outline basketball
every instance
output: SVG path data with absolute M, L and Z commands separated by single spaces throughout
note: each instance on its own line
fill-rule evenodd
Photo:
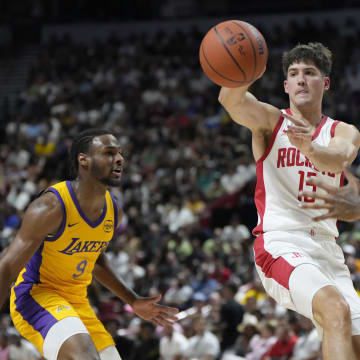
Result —
M 265 39 L 261 33 L 252 25 L 246 22 L 237 20 L 228 20 L 220 23 L 211 28 L 204 37 L 201 43 L 199 53 L 200 63 L 203 70 L 209 79 L 218 85 L 232 88 L 237 87 L 246 86 L 258 78 L 265 70 L 268 57 L 268 51 Z

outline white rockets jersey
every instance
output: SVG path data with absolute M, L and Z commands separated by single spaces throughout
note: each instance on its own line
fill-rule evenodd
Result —
M 303 209 L 299 207 L 298 202 L 314 202 L 315 199 L 300 197 L 299 192 L 303 190 L 321 192 L 325 191 L 306 183 L 309 178 L 316 177 L 333 186 L 339 187 L 343 185 L 344 175 L 340 173 L 321 172 L 294 146 L 290 142 L 286 133 L 287 126 L 292 123 L 282 115 L 275 128 L 268 146 L 264 154 L 256 163 L 257 175 L 257 183 L 255 193 L 255 202 L 258 214 L 258 223 L 252 233 L 256 235 L 269 231 L 281 231 L 302 230 L 311 234 L 322 234 L 337 237 L 338 233 L 335 219 L 329 219 L 318 222 L 311 221 L 313 217 L 326 213 L 326 210 Z M 327 146 L 334 135 L 336 125 L 340 122 L 322 115 L 322 119 L 315 132 L 312 139 L 313 143 L 323 146 Z M 290 109 L 285 110 L 291 115 Z

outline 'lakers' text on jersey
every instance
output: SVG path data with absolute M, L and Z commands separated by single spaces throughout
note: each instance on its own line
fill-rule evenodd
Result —
M 307 232 L 328 235 L 338 237 L 338 232 L 335 219 L 330 219 L 316 223 L 312 221 L 313 217 L 323 214 L 326 210 L 303 209 L 299 207 L 298 202 L 314 202 L 316 199 L 300 196 L 301 191 L 309 191 L 324 192 L 320 189 L 307 183 L 310 178 L 319 177 L 328 184 L 334 186 L 342 186 L 344 177 L 340 174 L 318 170 L 311 161 L 294 146 L 290 142 L 286 133 L 288 125 L 292 125 L 290 121 L 281 116 L 275 128 L 269 145 L 265 153 L 256 163 L 257 171 L 257 182 L 255 194 L 255 201 L 258 213 L 258 224 L 253 232 L 257 235 L 269 231 L 282 231 L 301 230 Z M 312 141 L 322 146 L 327 146 L 334 135 L 336 126 L 339 122 L 324 116 L 313 135 Z M 285 110 L 290 114 L 290 110 Z

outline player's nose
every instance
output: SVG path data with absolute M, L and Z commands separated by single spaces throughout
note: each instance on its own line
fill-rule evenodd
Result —
M 116 164 L 122 165 L 124 162 L 125 161 L 123 155 L 122 157 L 121 153 L 117 153 L 117 155 L 116 155 L 114 160 Z
M 299 85 L 303 85 L 305 82 L 305 78 L 303 73 L 302 75 L 301 71 L 297 76 L 297 81 Z

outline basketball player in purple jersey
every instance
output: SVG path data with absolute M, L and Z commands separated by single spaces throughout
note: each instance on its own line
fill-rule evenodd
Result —
M 360 358 L 360 300 L 353 286 L 348 269 L 344 264 L 344 257 L 341 249 L 336 242 L 338 232 L 335 219 L 324 219 L 317 222 L 312 219 L 324 214 L 324 210 L 302 208 L 299 204 L 316 204 L 315 198 L 304 195 L 303 191 L 308 190 L 320 195 L 325 193 L 323 189 L 309 183 L 309 179 L 318 179 L 332 187 L 341 187 L 344 177 L 342 171 L 345 162 L 351 163 L 356 156 L 360 145 L 360 134 L 354 126 L 330 118 L 322 114 L 323 93 L 330 89 L 331 51 L 319 43 L 311 43 L 304 45 L 299 45 L 283 55 L 284 88 L 289 97 L 289 109 L 282 110 L 258 100 L 248 91 L 248 87 L 222 88 L 219 95 L 219 100 L 235 122 L 251 129 L 253 152 L 257 169 L 257 184 L 255 192 L 255 201 L 258 213 L 258 224 L 253 232 L 256 237 L 254 244 L 255 265 L 265 289 L 278 303 L 311 319 L 323 340 L 323 360 L 354 360 Z
M 119 278 L 104 253 L 122 217 L 122 211 L 108 188 L 120 185 L 124 160 L 122 156 L 118 138 L 110 131 L 99 129 L 90 129 L 79 134 L 73 142 L 70 155 L 74 177 L 74 181 L 65 181 L 52 185 L 30 204 L 25 214 L 19 231 L 14 239 L 2 255 L 0 262 L 0 306 L 5 302 L 11 283 L 16 281 L 11 290 L 10 305 L 10 313 L 15 326 L 23 337 L 32 342 L 47 360 L 120 360 L 114 341 L 97 317 L 89 302 L 87 295 L 87 288 L 94 276 L 103 285 L 125 302 L 130 304 L 137 315 L 158 325 L 172 325 L 178 310 L 158 304 L 160 297 L 140 297 Z

